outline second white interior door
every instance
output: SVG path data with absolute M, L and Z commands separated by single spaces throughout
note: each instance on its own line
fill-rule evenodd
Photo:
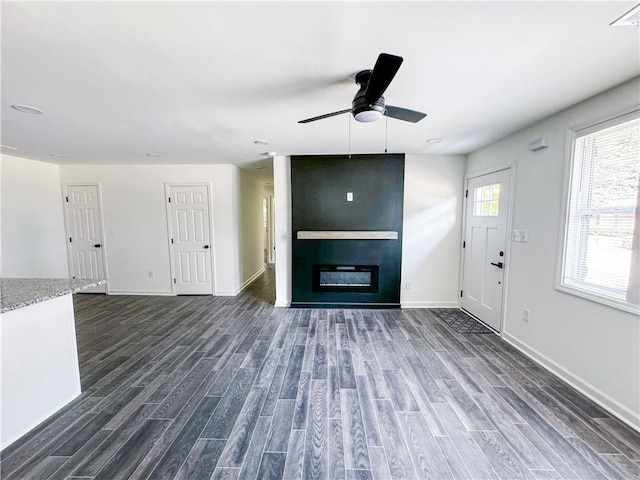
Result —
M 182 295 L 213 294 L 212 266 L 209 200 L 209 187 L 205 185 L 168 185 L 172 259 L 174 276 L 175 294 Z

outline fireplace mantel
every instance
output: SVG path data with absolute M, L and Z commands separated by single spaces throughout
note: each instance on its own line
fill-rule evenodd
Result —
M 398 240 L 398 231 L 297 231 L 297 240 Z

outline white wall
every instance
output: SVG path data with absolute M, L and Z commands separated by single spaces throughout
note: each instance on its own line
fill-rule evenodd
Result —
M 274 177 L 274 193 L 275 213 L 274 218 L 276 261 L 275 271 L 276 275 L 276 307 L 288 307 L 291 303 L 292 236 L 291 210 L 291 166 L 290 157 L 274 157 L 273 161 Z
M 245 286 L 258 275 L 263 272 L 265 267 L 264 256 L 264 238 L 265 238 L 262 213 L 263 189 L 261 182 L 254 176 L 243 170 L 239 170 L 240 178 L 240 258 L 243 286 Z
M 65 278 L 69 277 L 66 238 L 59 169 L 57 165 L 2 154 L 1 171 L 1 204 L 0 217 L 2 225 L 1 232 L 2 257 L 0 271 L 2 277 L 33 277 L 37 278 L 58 277 Z
M 640 322 L 638 316 L 555 290 L 556 265 L 561 224 L 561 210 L 563 178 L 566 156 L 566 129 L 585 123 L 595 122 L 639 103 L 639 83 L 636 79 L 588 100 L 469 155 L 467 166 L 467 174 L 511 162 L 516 164 L 513 228 L 529 230 L 529 243 L 511 243 L 503 337 L 635 427 L 640 429 Z M 543 135 L 549 136 L 549 148 L 531 153 L 527 144 Z M 532 317 L 527 324 L 520 319 L 523 308 L 531 309 Z
M 461 235 L 461 216 L 463 200 L 463 180 L 465 169 L 465 156 L 444 155 L 406 155 L 405 162 L 404 205 L 401 302 L 402 308 L 458 307 L 460 247 Z
M 405 160 L 405 188 L 404 203 L 401 306 L 408 307 L 458 306 L 460 245 L 463 180 L 465 168 L 465 156 L 425 155 L 406 155 Z M 274 162 L 274 176 L 276 215 L 276 306 L 289 306 L 291 301 L 291 210 L 290 157 L 275 157 Z M 405 288 L 409 281 L 411 289 Z
M 214 294 L 219 295 L 235 295 L 241 288 L 242 276 L 239 270 L 239 182 L 238 168 L 228 165 L 60 165 L 60 180 L 65 183 L 101 183 L 105 232 L 105 248 L 111 293 L 151 294 L 171 294 L 171 279 L 165 192 L 165 183 L 207 183 L 211 185 L 213 212 L 213 240 Z M 149 278 L 149 271 L 154 271 L 154 278 Z

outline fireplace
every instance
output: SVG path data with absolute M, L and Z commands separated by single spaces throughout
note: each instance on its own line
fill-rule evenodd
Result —
M 378 293 L 378 278 L 379 266 L 375 265 L 314 265 L 312 269 L 312 287 L 314 292 L 343 292 Z
M 380 155 L 292 156 L 291 163 L 292 208 L 292 307 L 319 308 L 398 308 L 400 304 L 400 290 L 402 250 L 404 156 L 397 154 Z

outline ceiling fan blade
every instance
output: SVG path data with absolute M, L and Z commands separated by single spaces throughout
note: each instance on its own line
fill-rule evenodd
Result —
M 365 99 L 370 106 L 380 99 L 396 74 L 403 61 L 402 57 L 384 53 L 381 53 L 378 58 L 371 74 L 365 94 Z
M 349 112 L 351 112 L 351 109 L 347 109 L 339 111 L 338 111 L 318 116 L 306 119 L 297 122 L 302 124 L 311 122 L 343 114 Z
M 390 105 L 386 105 L 384 115 L 393 118 L 409 122 L 416 123 L 423 119 L 427 115 L 424 113 L 399 107 L 392 106 Z

